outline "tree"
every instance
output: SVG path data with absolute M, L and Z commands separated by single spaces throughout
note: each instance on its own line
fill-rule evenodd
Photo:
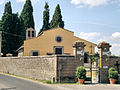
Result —
M 44 8 L 45 10 L 43 12 L 43 24 L 42 28 L 39 33 L 46 30 L 50 29 L 49 24 L 49 6 L 47 2 L 46 1 Z
M 33 10 L 32 3 L 31 5 L 31 0 L 26 0 L 26 1 L 23 8 L 22 12 L 20 16 L 21 19 L 24 24 L 25 30 L 28 28 L 33 28 L 34 30 L 34 23 Z
M 10 1 L 5 4 L 4 14 L 12 14 L 11 2 Z
M 0 27 L 1 31 L 3 31 L 2 36 L 2 52 L 5 56 L 6 54 L 12 52 L 10 51 L 11 47 L 10 49 L 11 44 L 11 40 L 9 39 L 11 39 L 11 35 L 7 35 L 7 33 L 11 33 L 12 27 L 11 29 L 12 21 L 12 13 L 11 2 L 7 2 L 5 5 L 5 7 L 4 11 L 0 25 L 1 29 Z
M 24 24 L 23 26 L 21 22 L 20 21 L 20 20 L 18 16 L 18 12 L 17 14 L 14 14 L 12 13 L 11 2 L 7 2 L 5 5 L 4 14 L 3 12 L 2 20 L 0 22 L 0 29 L 3 33 L 2 34 L 2 50 L 3 56 L 6 56 L 6 54 L 10 53 L 14 55 L 16 55 L 16 48 L 17 50 L 20 46 L 21 45 L 23 44 L 23 39 L 20 37 L 22 32 L 21 29 L 24 29 Z
M 10 36 L 13 38 L 12 42 L 13 40 L 12 44 L 13 42 L 13 47 L 11 47 L 12 53 L 13 55 L 17 55 L 17 54 L 16 50 L 24 43 L 25 37 L 25 32 L 26 34 L 25 30 L 24 25 L 21 21 L 18 15 L 18 12 L 17 14 L 13 14 L 13 19 L 12 23 L 13 21 L 12 31 L 10 32 L 14 35 Z
M 61 10 L 59 4 L 58 4 L 55 9 L 55 11 L 52 19 L 50 24 L 50 28 L 52 28 L 59 27 L 64 28 L 64 21 L 62 19 Z

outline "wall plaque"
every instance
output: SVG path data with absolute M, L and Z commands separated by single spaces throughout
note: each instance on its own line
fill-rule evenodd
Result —
M 108 66 L 103 66 L 104 69 L 108 69 Z

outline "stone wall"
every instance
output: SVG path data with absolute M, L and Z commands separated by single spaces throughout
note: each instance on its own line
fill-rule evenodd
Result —
M 101 79 L 100 79 L 101 81 L 100 82 L 102 82 L 102 83 L 108 83 L 109 82 L 109 79 L 108 79 L 108 70 L 109 70 L 109 68 L 113 67 L 113 68 L 116 68 L 117 71 L 117 67 L 115 66 L 116 62 L 118 61 L 119 64 L 120 64 L 120 57 L 107 57 L 107 58 L 103 58 L 103 60 L 102 60 L 102 65 L 103 67 L 100 69 L 100 76 L 101 76 Z M 119 67 L 119 72 L 120 72 L 120 67 Z M 120 81 L 120 79 L 117 80 Z M 106 66 L 107 66 L 107 67 Z M 106 67 L 106 68 L 105 68 Z
M 74 56 L 57 56 L 57 79 L 58 83 L 60 78 L 61 81 L 59 82 L 65 82 L 63 83 L 70 82 L 76 82 L 76 74 L 75 71 L 76 73 L 76 69 L 78 66 L 82 66 L 83 64 L 83 62 L 75 58 L 77 57 Z
M 24 77 L 37 79 L 42 80 L 50 80 L 56 77 L 56 56 L 43 56 L 39 57 L 0 57 L 0 72 L 3 72 L 12 74 L 22 76 Z
M 24 77 L 37 79 L 42 80 L 54 80 L 56 82 L 75 82 L 76 79 L 75 76 L 76 67 L 81 65 L 81 62 L 78 60 L 76 60 L 75 56 L 63 55 L 53 55 L 51 56 L 46 56 L 32 57 L 34 56 L 30 57 L 0 57 L 0 72 L 3 72 L 12 74 L 22 76 Z
M 75 82 L 75 72 L 77 67 L 80 66 L 84 66 L 84 49 L 85 45 L 84 42 L 83 42 L 78 41 L 74 43 L 73 47 L 75 50 L 75 56 L 68 55 L 62 54 L 64 55 L 57 55 L 45 56 L 27 57 L 0 57 L 0 72 L 3 72 L 12 74 L 22 76 L 29 78 L 32 78 L 42 80 L 54 80 L 56 82 Z
M 57 79 L 58 83 L 60 78 L 62 80 L 59 82 L 75 82 L 75 72 L 77 65 L 76 67 L 75 57 L 73 56 L 66 56 L 68 57 L 64 56 L 58 56 L 57 61 Z

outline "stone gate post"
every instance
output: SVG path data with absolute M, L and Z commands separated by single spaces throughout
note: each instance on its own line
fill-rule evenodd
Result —
M 109 62 L 109 57 L 111 53 L 110 54 L 110 49 L 111 45 L 109 43 L 105 42 L 100 42 L 102 43 L 99 43 L 97 47 L 98 47 L 98 51 L 100 58 L 99 63 L 98 61 L 99 65 L 99 82 L 102 83 L 108 83 L 108 76 Z
M 74 54 L 76 58 L 76 63 L 77 61 L 79 66 L 84 66 L 84 47 L 87 46 L 83 43 L 85 42 L 76 41 L 75 43 L 74 41 L 73 48 L 73 54 Z

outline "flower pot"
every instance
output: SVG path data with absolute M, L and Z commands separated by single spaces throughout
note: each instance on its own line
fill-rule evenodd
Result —
M 78 83 L 81 84 L 85 83 L 84 82 L 84 79 L 78 79 Z
M 117 79 L 110 79 L 109 78 L 110 84 L 115 84 L 116 80 Z

